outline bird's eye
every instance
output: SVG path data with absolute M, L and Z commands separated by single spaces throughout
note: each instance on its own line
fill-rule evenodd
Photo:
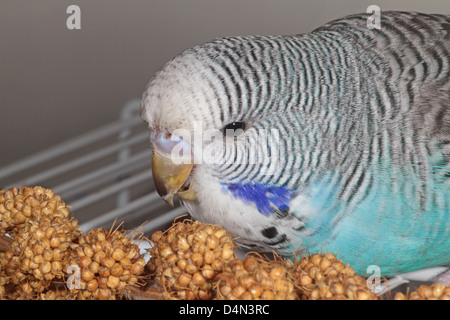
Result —
M 228 137 L 236 137 L 242 133 L 243 133 L 246 127 L 245 122 L 232 122 L 228 124 L 223 128 L 223 134 Z

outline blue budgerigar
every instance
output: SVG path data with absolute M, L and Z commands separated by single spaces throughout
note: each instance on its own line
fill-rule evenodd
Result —
M 381 12 L 380 28 L 369 28 L 369 14 L 357 14 L 333 21 L 309 33 L 289 36 L 244 36 L 223 38 L 186 50 L 166 64 L 150 81 L 143 95 L 141 113 L 151 131 L 153 177 L 159 194 L 170 204 L 176 193 L 193 217 L 204 222 L 220 224 L 235 235 L 239 243 L 249 248 L 272 250 L 287 255 L 298 249 L 333 252 L 363 275 L 369 265 L 378 265 L 383 275 L 391 275 L 433 266 L 450 264 L 450 15 L 403 12 Z

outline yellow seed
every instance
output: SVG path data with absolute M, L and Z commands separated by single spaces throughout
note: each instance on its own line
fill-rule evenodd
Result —
M 187 273 L 182 273 L 178 278 L 178 283 L 183 286 L 187 286 L 190 282 L 193 276 Z
M 131 274 L 135 275 L 139 275 L 143 273 L 144 269 L 144 267 L 142 265 L 135 263 L 131 266 L 130 270 Z
M 254 279 L 250 275 L 246 274 L 243 275 L 239 277 L 239 282 L 246 290 L 254 283 Z
M 190 246 L 186 238 L 179 236 L 178 239 L 177 244 L 178 250 L 183 250 L 181 251 L 187 250 Z
M 133 259 L 137 257 L 139 254 L 139 252 L 138 247 L 133 245 L 133 246 L 130 247 L 128 252 L 127 252 L 125 257 L 129 259 Z
M 64 253 L 59 249 L 57 248 L 53 250 L 53 260 L 59 261 L 63 259 L 64 257 Z
M 124 269 L 119 263 L 115 263 L 111 268 L 111 275 L 118 277 L 120 277 L 123 273 Z
M 130 269 L 132 265 L 132 264 L 131 260 L 127 258 L 123 258 L 120 262 L 120 263 L 123 267 L 125 269 Z
M 433 292 L 430 287 L 423 285 L 421 286 L 420 286 L 418 290 L 417 290 L 420 296 L 424 298 L 428 298 L 432 296 L 433 294 Z
M 218 239 L 222 240 L 221 238 L 227 234 L 226 230 L 222 229 L 218 229 L 213 233 Z
M 322 259 L 322 256 L 319 254 L 313 254 L 310 258 L 310 259 L 313 264 L 313 265 L 318 266 L 319 266 Z
M 303 273 L 304 274 L 301 274 L 298 278 L 300 285 L 306 286 L 311 284 L 313 282 L 312 278 L 308 275 Z
M 220 290 L 220 292 L 224 297 L 228 297 L 231 294 L 232 290 L 231 286 L 227 285 L 222 285 L 219 290 Z
M 162 271 L 162 275 L 167 276 L 165 277 L 172 278 L 173 276 L 173 269 L 171 268 L 166 268 Z
M 160 241 L 160 240 L 164 238 L 164 236 L 163 232 L 158 230 L 159 231 L 154 232 L 151 237 L 151 241 L 154 243 L 156 243 Z
M 324 257 L 324 258 L 321 259 L 319 264 L 319 268 L 324 271 L 325 270 L 332 264 L 332 263 L 333 262 L 328 259 Z
M 95 253 L 93 249 L 89 246 L 87 246 L 83 248 L 84 254 L 89 257 L 91 258 L 93 257 Z
M 111 256 L 114 260 L 119 261 L 126 257 L 124 256 L 126 255 L 124 251 L 123 250 L 119 248 L 119 249 L 114 250 Z
M 35 268 L 32 273 L 33 273 L 34 277 L 38 279 L 42 279 L 43 275 L 39 268 Z
M 114 265 L 115 262 L 114 259 L 107 257 L 106 257 L 102 259 L 101 262 L 102 265 L 109 269 L 110 268 Z
M 234 255 L 234 253 L 231 247 L 231 245 L 224 245 L 224 247 L 221 256 L 224 260 L 227 260 L 233 257 Z
M 274 300 L 275 298 L 275 296 L 272 291 L 268 290 L 264 290 L 262 294 L 261 295 L 261 299 L 264 300 Z
M 214 270 L 218 271 L 223 270 L 224 266 L 224 263 L 222 259 L 218 259 L 214 260 L 211 264 L 211 266 Z
M 369 300 L 370 298 L 370 293 L 364 290 L 358 290 L 356 293 L 356 299 L 359 300 Z
M 351 276 L 355 275 L 355 273 L 354 269 L 348 266 L 347 265 L 344 269 L 344 271 L 343 271 L 346 275 Z
M 98 298 L 100 300 L 108 300 L 110 298 L 110 294 L 108 289 L 102 288 L 98 289 L 97 299 Z
M 28 205 L 25 205 L 22 210 L 23 214 L 27 217 L 31 217 L 32 212 L 32 208 Z
M 91 246 L 93 250 L 95 253 L 94 258 L 96 254 L 101 252 L 102 253 L 104 254 L 103 249 L 101 245 L 101 242 L 99 241 L 95 241 L 95 242 L 91 244 Z
M 51 261 L 53 258 L 53 251 L 51 249 L 47 248 L 45 248 L 42 254 L 43 257 L 45 261 Z
M 40 264 L 44 262 L 44 260 L 42 255 L 35 255 L 33 258 L 33 262 L 37 264 Z
M 94 273 L 97 273 L 99 271 L 100 265 L 100 264 L 95 261 L 92 261 L 89 266 L 89 270 Z
M 256 283 L 255 283 L 251 285 L 248 290 L 251 294 L 254 299 L 260 298 L 263 292 L 263 290 L 262 286 Z
M 86 288 L 88 291 L 93 292 L 98 289 L 98 283 L 96 279 L 93 279 L 91 280 L 87 283 Z
M 334 283 L 330 286 L 330 290 L 334 295 L 343 294 L 344 292 L 344 288 L 342 284 L 340 283 Z
M 188 244 L 189 244 L 191 247 L 194 241 L 194 234 L 188 234 L 186 239 L 187 239 Z
M 147 266 L 146 265 L 146 262 L 144 258 L 140 258 L 138 259 L 134 262 L 134 263 L 139 265 L 143 267 Z
M 21 224 L 25 222 L 27 218 L 26 216 L 19 212 L 15 215 L 15 221 L 17 224 Z
M 70 213 L 69 207 L 68 209 L 66 206 L 62 206 L 62 207 L 57 208 L 58 213 L 62 215 L 60 216 L 67 217 L 65 218 L 69 217 Z
M 107 285 L 108 278 L 106 277 L 99 277 L 98 280 L 98 286 L 102 288 L 105 288 L 109 287 Z
M 204 263 L 207 264 L 212 264 L 213 262 L 216 258 L 214 252 L 210 250 L 209 250 L 204 253 Z
M 280 279 L 276 279 L 275 282 L 275 290 L 279 292 L 288 293 L 289 291 L 289 284 L 286 280 Z
M 403 293 L 401 292 L 397 292 L 394 298 L 394 300 L 408 300 L 407 296 Z
M 50 243 L 50 244 L 52 248 L 56 248 L 60 246 L 61 244 L 61 239 L 58 237 L 53 237 L 55 238 L 51 238 Z
M 5 202 L 5 206 L 7 210 L 11 211 L 14 207 L 14 200 L 9 200 Z
M 29 282 L 26 282 L 21 284 L 21 289 L 27 294 L 31 294 L 33 292 L 33 288 L 31 286 Z
M 106 235 L 103 233 L 96 233 L 96 235 L 97 241 L 98 241 L 102 242 L 106 240 Z
M 207 232 L 204 230 L 200 230 L 200 231 L 196 233 L 194 237 L 194 241 L 201 243 L 205 243 L 208 236 Z
M 259 265 L 258 261 L 253 256 L 249 256 L 244 259 L 243 264 L 244 269 L 250 272 L 254 271 Z
M 53 274 L 60 274 L 58 273 L 62 272 L 62 265 L 60 261 L 54 261 L 52 262 L 51 263 L 51 270 Z
M 285 273 L 285 271 L 282 267 L 278 266 L 276 266 L 272 268 L 269 274 L 270 278 L 274 280 L 279 278 L 284 277 Z
M 166 247 L 164 248 L 160 251 L 161 257 L 165 258 L 166 257 L 172 254 L 173 254 L 173 252 L 170 247 Z
M 90 270 L 85 270 L 81 272 L 81 277 L 83 281 L 87 282 L 91 281 L 94 277 L 95 276 L 93 272 Z
M 111 275 L 110 268 L 106 268 L 108 267 L 102 265 L 102 267 L 101 265 L 98 272 L 101 277 L 109 277 L 107 276 Z
M 190 248 L 184 251 L 178 251 L 177 253 L 180 259 L 187 259 L 191 258 L 194 253 L 192 249 Z
M 21 264 L 21 268 L 23 271 L 27 271 L 30 270 L 30 259 L 28 258 L 26 258 L 22 260 Z
M 25 248 L 23 252 L 25 256 L 25 257 L 33 259 L 32 258 L 34 257 L 34 253 L 32 249 L 30 248 L 32 247 L 25 247 Z M 12 253 L 11 250 L 10 252 Z
M 233 293 L 236 298 L 240 298 L 241 295 L 246 291 L 245 288 L 240 285 L 237 286 L 233 288 Z
M 267 277 L 263 277 L 265 278 L 262 278 L 260 282 L 263 287 L 267 289 L 272 288 L 273 288 L 274 284 L 274 281 Z
M 47 215 L 53 215 L 54 211 L 52 208 L 48 207 L 44 207 L 43 209 L 42 207 L 42 214 Z
M 82 257 L 85 256 L 83 247 L 81 246 L 77 247 L 76 247 L 75 251 L 78 257 Z
M 193 274 L 192 278 L 195 283 L 199 286 L 203 286 L 206 282 L 205 278 L 203 277 L 201 273 L 197 272 L 198 273 Z
M 441 295 L 442 295 L 445 288 L 444 286 L 440 285 L 435 285 L 432 290 L 433 292 L 433 296 L 437 298 L 441 297 Z
M 182 290 L 177 292 L 177 294 L 180 299 L 187 300 L 196 300 L 197 298 L 196 294 L 191 290 L 187 289 L 186 290 Z
M 79 260 L 78 265 L 83 269 L 88 267 L 92 261 L 92 259 L 90 257 L 86 256 L 82 256 Z
M 99 252 L 96 252 L 93 258 L 93 260 L 97 262 L 97 263 L 101 263 L 102 261 L 106 256 L 105 252 L 101 251 L 97 251 Z
M 201 272 L 204 278 L 210 280 L 208 279 L 212 279 L 215 275 L 215 272 L 213 271 L 209 265 L 205 265 L 202 270 Z
M 203 255 L 197 252 L 195 253 L 193 253 L 190 260 L 192 261 L 195 266 L 199 267 L 203 265 L 204 261 L 205 260 Z M 210 252 L 209 250 L 208 252 Z M 205 254 L 206 256 L 206 253 Z
M 121 281 L 128 281 L 130 277 L 131 274 L 129 270 L 124 270 L 121 276 L 120 277 Z
M 240 296 L 240 300 L 252 300 L 252 296 L 250 292 L 246 291 Z
M 184 270 L 186 268 L 187 264 L 187 260 L 185 259 L 181 259 L 177 261 L 177 266 L 182 270 Z M 173 257 L 174 255 L 176 259 L 176 257 L 174 254 Z
M 108 278 L 107 283 L 108 287 L 112 288 L 116 288 L 118 287 L 120 283 L 120 279 L 117 277 L 110 275 Z
M 217 248 L 219 245 L 219 239 L 215 236 L 211 234 L 209 235 L 208 235 L 206 239 L 206 243 L 208 247 L 209 248 L 213 250 Z
M 195 274 L 198 270 L 198 269 L 193 263 L 191 259 L 190 260 L 189 258 L 188 263 L 185 268 L 186 272 L 188 272 L 190 274 Z
M 211 293 L 210 291 L 200 290 L 199 289 L 198 295 L 199 299 L 204 300 L 210 300 L 211 298 Z
M 339 274 L 339 272 L 335 269 L 331 267 L 332 268 L 328 268 L 324 273 L 325 276 L 330 277 L 337 277 Z
M 42 274 L 46 274 L 50 272 L 51 271 L 51 267 L 52 267 L 50 262 L 49 261 L 45 261 L 41 263 L 39 268 L 42 273 Z
M 268 272 L 262 269 L 257 269 L 254 273 L 255 280 L 259 283 L 261 283 L 264 279 L 268 279 L 269 277 Z M 236 272 L 235 270 L 234 272 Z
M 321 273 L 319 268 L 317 267 L 311 267 L 308 272 L 308 274 L 312 279 L 319 280 L 321 279 Z
M 331 252 L 327 252 L 324 256 L 324 257 L 332 262 L 336 261 L 336 256 L 332 253 Z
M 35 255 L 42 255 L 44 251 L 45 247 L 40 243 L 34 245 L 33 244 L 32 249 Z
M 56 230 L 54 227 L 48 227 L 45 231 L 45 236 L 47 239 L 51 239 L 55 236 Z

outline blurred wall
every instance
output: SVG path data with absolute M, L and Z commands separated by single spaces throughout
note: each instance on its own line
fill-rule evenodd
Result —
M 82 0 L 75 1 L 56 0 L 0 0 L 0 166 L 97 127 L 118 117 L 122 106 L 129 99 L 139 97 L 152 74 L 171 58 L 182 50 L 218 37 L 251 34 L 291 34 L 308 32 L 326 22 L 352 13 L 365 12 L 369 5 L 376 4 L 383 10 L 406 10 L 450 14 L 450 0 L 341 0 L 337 1 L 313 0 Z M 71 3 L 81 7 L 81 30 L 68 30 L 66 26 L 67 15 L 66 10 Z

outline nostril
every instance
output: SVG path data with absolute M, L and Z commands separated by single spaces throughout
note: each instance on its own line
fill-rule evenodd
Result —
M 161 153 L 168 155 L 166 156 L 174 157 L 182 159 L 186 157 L 186 159 L 190 159 L 191 153 L 190 144 L 182 139 L 177 134 L 167 131 L 165 131 L 156 133 L 153 143 L 154 148 Z
M 170 132 L 165 132 L 163 136 L 163 139 L 168 139 L 166 140 L 171 139 L 172 135 L 172 133 Z

